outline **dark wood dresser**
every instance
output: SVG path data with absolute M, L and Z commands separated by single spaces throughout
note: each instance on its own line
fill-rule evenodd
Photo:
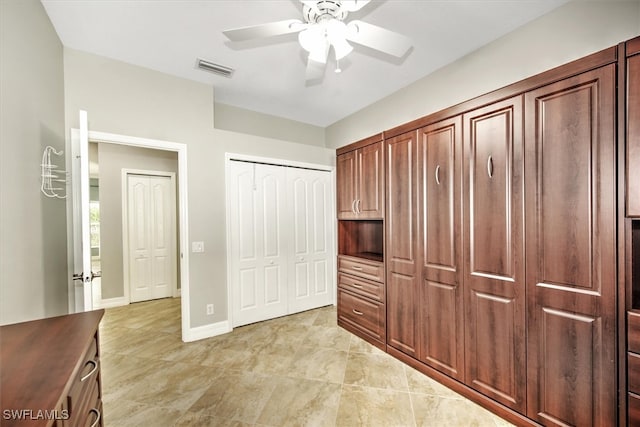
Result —
M 92 311 L 4 326 L 0 327 L 0 425 L 7 427 L 12 426 L 103 426 L 98 327 L 105 310 Z

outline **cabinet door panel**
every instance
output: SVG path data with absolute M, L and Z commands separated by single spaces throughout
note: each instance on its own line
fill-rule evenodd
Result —
M 418 242 L 417 221 L 416 166 L 416 152 L 417 148 L 416 131 L 386 141 L 387 189 L 386 236 L 387 286 L 387 344 L 416 358 L 418 336 L 417 332 L 418 300 L 417 255 L 416 250 Z
M 628 58 L 627 63 L 627 141 L 627 216 L 640 217 L 640 53 Z
M 466 380 L 470 386 L 512 408 L 524 413 L 526 405 L 525 308 L 523 234 L 523 163 L 522 150 L 523 138 L 522 97 L 520 96 L 464 114 L 465 179 L 464 184 L 465 251 L 466 367 Z
M 616 416 L 615 316 L 616 272 L 615 66 L 611 65 L 529 92 L 525 96 L 526 126 L 525 135 L 527 275 L 526 279 L 528 308 L 528 417 L 548 425 L 610 425 Z
M 336 160 L 337 203 L 337 214 L 339 219 L 352 219 L 356 217 L 355 207 L 356 197 L 356 151 L 351 151 L 338 156 Z
M 461 189 L 462 133 L 461 117 L 457 116 L 420 129 L 418 150 L 420 223 L 422 227 L 421 269 L 422 273 L 419 298 L 420 314 L 420 360 L 452 377 L 462 380 L 464 376 L 463 298 L 460 273 L 461 265 L 461 207 L 460 203 Z
M 383 153 L 382 142 L 378 142 L 364 147 L 356 151 L 358 166 L 357 171 L 357 193 L 356 209 L 359 218 L 368 219 L 382 219 L 384 210 L 384 178 Z

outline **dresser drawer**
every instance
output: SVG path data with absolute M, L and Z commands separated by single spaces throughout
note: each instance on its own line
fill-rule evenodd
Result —
M 366 260 L 359 258 L 339 256 L 338 261 L 338 271 L 358 276 L 363 278 L 380 282 L 384 282 L 384 267 L 383 263 L 374 261 Z
M 628 373 L 628 391 L 633 392 L 640 395 L 640 355 L 633 353 L 628 353 L 628 367 L 627 365 Z
M 338 273 L 338 285 L 346 290 L 381 302 L 384 302 L 384 287 L 381 283 L 367 280 L 352 276 L 351 274 Z
M 640 353 L 640 314 L 633 312 L 627 312 L 627 321 L 628 329 L 627 327 L 628 342 L 628 351 L 633 352 Z
M 90 343 L 88 348 L 79 364 L 80 368 L 71 386 L 67 399 L 67 406 L 72 426 L 79 420 L 85 418 L 84 407 L 94 402 L 90 401 L 90 396 L 97 383 L 99 391 L 99 377 L 100 363 L 98 355 L 98 344 L 95 336 Z
M 353 294 L 342 289 L 338 289 L 338 323 L 342 326 L 347 326 L 364 334 L 384 344 L 386 338 L 385 309 L 384 304 L 372 301 L 366 298 Z
M 640 396 L 636 395 L 633 393 L 628 393 L 628 426 L 636 426 L 640 425 Z

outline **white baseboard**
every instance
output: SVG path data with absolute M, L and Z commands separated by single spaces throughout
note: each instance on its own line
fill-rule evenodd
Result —
M 231 332 L 232 329 L 228 320 L 219 322 L 213 324 L 205 325 L 189 329 L 183 336 L 182 338 L 184 342 L 190 342 L 208 338 L 220 335 Z
M 128 305 L 129 301 L 124 297 L 119 297 L 107 299 L 102 299 L 95 305 L 94 309 L 103 309 L 116 307 Z

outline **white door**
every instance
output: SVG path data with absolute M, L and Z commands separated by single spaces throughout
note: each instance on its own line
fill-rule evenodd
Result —
M 285 220 L 286 210 L 286 176 L 284 168 L 236 161 L 231 161 L 228 186 L 231 235 L 231 276 L 233 308 L 233 326 L 239 326 L 287 314 L 287 254 L 285 230 L 289 225 Z
M 333 254 L 333 198 L 331 174 L 329 172 L 296 168 L 287 168 L 287 193 L 289 197 L 289 209 L 291 229 L 290 237 L 292 253 L 289 264 L 289 314 L 332 304 L 334 299 L 334 268 L 335 258 Z
M 71 276 L 69 307 L 69 312 L 79 312 L 92 310 L 93 306 L 91 283 L 94 275 L 91 269 L 89 198 L 89 156 L 88 145 L 89 145 L 87 112 L 80 110 L 79 115 L 79 129 L 71 129 L 71 153 L 72 229 L 73 262 Z
M 136 302 L 168 297 L 172 296 L 176 281 L 176 245 L 175 206 L 175 186 L 173 176 L 160 176 L 127 174 L 127 205 L 128 269 L 128 279 L 131 302 Z

